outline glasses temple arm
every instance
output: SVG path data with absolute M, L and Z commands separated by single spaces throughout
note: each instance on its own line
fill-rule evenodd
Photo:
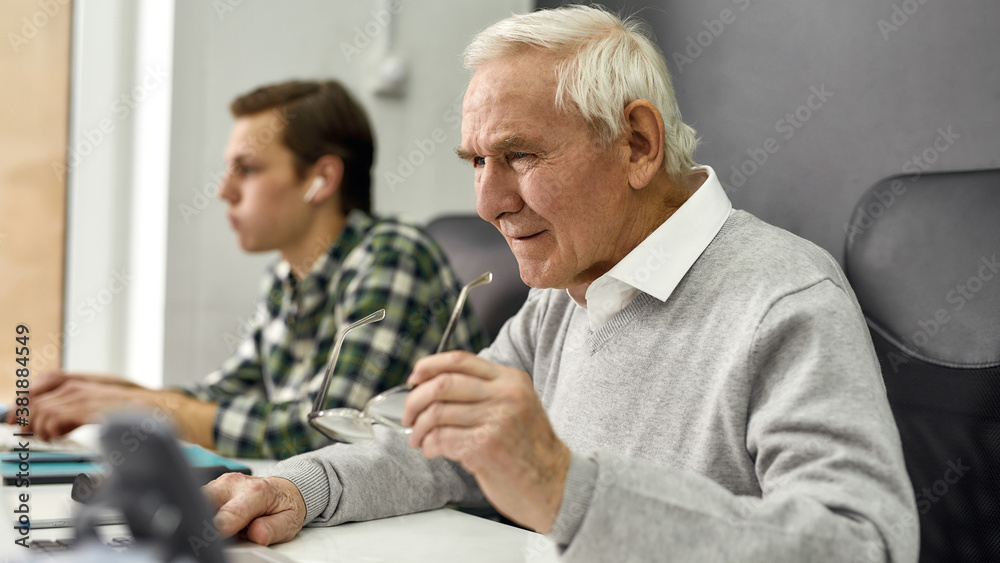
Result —
M 352 330 L 358 327 L 385 319 L 385 310 L 381 309 L 365 317 L 343 329 L 340 334 L 330 355 L 324 376 L 322 386 L 314 401 L 313 412 L 321 411 L 326 401 L 333 374 L 334 368 L 339 358 L 340 351 L 348 333 Z
M 437 348 L 436 353 L 441 353 L 446 349 L 465 303 L 470 289 L 477 286 L 491 283 L 493 276 L 491 272 L 486 272 L 468 284 L 462 287 L 442 337 Z

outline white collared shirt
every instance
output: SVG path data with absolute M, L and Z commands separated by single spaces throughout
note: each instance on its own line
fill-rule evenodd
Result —
M 622 310 L 642 291 L 665 302 L 687 272 L 720 230 L 732 211 L 732 205 L 713 169 L 708 166 L 694 168 L 708 172 L 708 179 L 672 215 L 611 269 L 592 283 L 587 290 L 585 298 L 591 330 L 597 330 Z

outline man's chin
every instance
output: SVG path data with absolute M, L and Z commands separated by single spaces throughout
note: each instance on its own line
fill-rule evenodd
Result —
M 553 288 L 560 288 L 560 281 L 553 273 L 545 269 L 544 264 L 528 263 L 523 263 L 519 261 L 519 268 L 520 276 L 523 282 L 530 287 L 542 289 Z
M 545 263 L 523 263 L 519 261 L 520 276 L 523 282 L 530 287 L 542 289 L 568 289 L 573 294 L 574 290 L 585 292 L 587 287 L 608 268 L 596 269 L 592 272 L 569 273 L 555 270 Z
M 248 240 L 242 237 L 238 237 L 238 244 L 243 251 L 247 253 L 257 253 L 264 252 L 270 250 L 257 242 L 256 241 Z

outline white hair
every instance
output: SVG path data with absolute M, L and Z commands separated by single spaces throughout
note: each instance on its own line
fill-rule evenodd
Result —
M 628 127 L 623 110 L 631 102 L 642 98 L 654 104 L 663 118 L 665 131 L 665 170 L 673 178 L 685 178 L 694 163 L 693 154 L 697 144 L 696 131 L 682 121 L 664 57 L 651 38 L 646 25 L 632 16 L 624 20 L 600 7 L 573 5 L 509 17 L 480 32 L 464 52 L 464 65 L 473 71 L 490 62 L 516 53 L 528 47 L 539 48 L 550 51 L 563 60 L 556 67 L 557 87 L 555 101 L 557 109 L 575 108 L 595 133 L 604 147 L 609 147 L 624 135 Z

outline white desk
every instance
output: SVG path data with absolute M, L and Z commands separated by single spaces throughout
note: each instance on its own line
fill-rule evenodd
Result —
M 295 561 L 360 562 L 474 562 L 484 563 L 517 562 L 553 562 L 558 560 L 553 544 L 540 535 L 452 510 L 444 509 L 375 521 L 348 524 L 330 528 L 305 528 L 294 541 L 273 548 Z
M 554 545 L 541 535 L 448 509 L 433 511 L 361 523 L 352 523 L 330 528 L 305 528 L 293 541 L 270 548 L 295 561 L 302 562 L 335 562 L 394 563 L 413 562 L 542 563 L 559 561 Z M 71 485 L 31 485 L 31 514 L 45 511 L 49 514 L 67 505 Z M 72 531 L 66 528 L 32 530 L 31 539 L 63 539 L 72 537 Z M 254 460 L 240 460 L 251 466 L 255 475 L 266 475 L 273 462 Z M 20 489 L 2 487 L 9 507 Z M 108 526 L 102 531 L 110 536 L 122 535 L 124 526 Z M 0 559 L 11 553 L 12 546 L 0 546 Z

